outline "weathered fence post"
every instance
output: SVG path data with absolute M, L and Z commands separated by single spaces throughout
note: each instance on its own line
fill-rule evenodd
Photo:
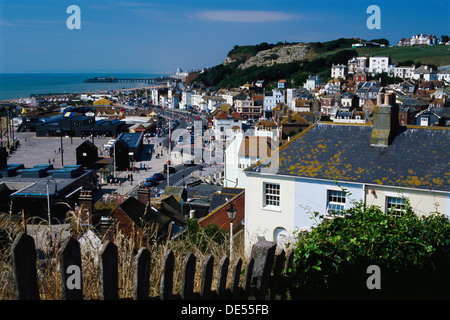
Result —
M 148 299 L 149 295 L 150 266 L 151 255 L 149 250 L 145 248 L 141 248 L 138 253 L 135 259 L 135 266 L 134 289 L 134 295 L 133 300 L 143 300 Z
M 219 266 L 219 271 L 218 282 L 216 292 L 218 299 L 225 299 L 226 297 L 226 286 L 227 276 L 229 264 L 229 258 L 225 255 L 221 260 Z
M 104 243 L 103 243 L 99 258 L 100 284 L 100 299 L 105 300 L 118 300 L 118 249 L 116 245 L 108 240 Z
M 82 283 L 81 260 L 80 243 L 72 237 L 70 237 L 64 241 L 58 253 L 58 258 L 61 280 L 62 298 L 65 300 L 80 300 L 83 298 Z
M 289 285 L 288 285 L 290 278 L 290 274 L 289 274 L 291 267 L 292 269 L 294 253 L 291 249 L 287 254 L 285 265 L 285 270 L 282 276 L 282 280 L 281 282 L 283 289 L 280 293 L 280 299 L 283 300 L 287 298 L 287 294 Z
M 253 257 L 251 257 L 247 264 L 245 272 L 244 281 L 244 287 L 242 299 L 244 300 L 248 300 L 251 292 L 251 288 L 252 282 L 251 284 L 252 279 L 254 263 L 254 261 Z
M 253 275 L 252 284 L 255 284 L 255 299 L 260 300 L 266 299 L 267 290 L 269 285 L 270 275 L 273 266 L 276 244 L 272 242 L 266 241 L 259 241 L 253 245 L 252 252 L 252 257 L 254 261 Z
M 243 263 L 241 258 L 238 258 L 235 263 L 234 265 L 232 278 L 231 287 L 231 299 L 235 300 L 238 299 L 241 293 L 240 292 L 239 281 L 240 283 L 240 274 L 242 266 L 242 262 Z
M 19 300 L 40 300 L 37 278 L 36 261 L 36 250 L 34 240 L 31 236 L 21 232 L 16 237 L 12 245 L 12 260 L 13 276 L 15 287 L 15 297 Z
M 200 294 L 203 299 L 207 299 L 211 298 L 211 289 L 213 274 L 214 259 L 213 255 L 210 254 L 205 261 L 203 268 L 201 283 L 201 289 Z
M 184 260 L 182 285 L 181 292 L 181 299 L 185 300 L 189 300 L 193 298 L 194 281 L 196 268 L 196 258 L 194 254 L 193 253 L 189 253 Z
M 173 277 L 175 262 L 173 250 L 169 250 L 165 255 L 163 262 L 161 277 L 160 286 L 160 298 L 163 300 L 167 300 L 172 298 L 173 290 Z
M 273 275 L 270 280 L 270 293 L 269 299 L 271 300 L 275 300 L 278 294 L 281 287 L 280 283 L 282 278 L 282 273 L 285 263 L 285 252 L 284 250 L 277 254 L 275 258 L 275 262 L 273 268 Z

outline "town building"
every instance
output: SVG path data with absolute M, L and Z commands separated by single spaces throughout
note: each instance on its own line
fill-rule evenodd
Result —
M 414 35 L 410 38 L 403 38 L 398 41 L 397 46 L 415 46 L 432 45 L 436 45 L 440 43 L 440 42 L 439 38 L 434 35 L 427 35 L 422 33 Z
M 410 79 L 413 77 L 415 69 L 415 66 L 413 65 L 411 66 L 398 66 L 394 68 L 394 77 L 396 77 L 404 79 Z
M 262 114 L 262 110 L 263 108 L 262 104 L 258 103 L 253 99 L 249 97 L 248 97 L 244 100 L 236 100 L 235 102 L 235 106 L 237 113 L 241 116 L 243 120 L 254 119 L 256 120 L 260 118 Z
M 242 118 L 239 114 L 235 112 L 230 109 L 230 113 L 226 113 L 221 111 L 214 117 L 213 122 L 213 129 L 215 136 L 216 141 L 220 142 L 224 142 L 230 140 L 236 131 L 242 130 Z
M 354 206 L 355 201 L 361 201 L 366 205 L 377 205 L 387 214 L 401 215 L 404 211 L 407 199 L 418 215 L 427 215 L 436 208 L 443 214 L 450 216 L 450 180 L 446 178 L 448 171 L 449 150 L 441 146 L 450 144 L 449 128 L 436 129 L 427 127 L 399 127 L 395 98 L 392 94 L 380 95 L 374 110 L 372 123 L 362 124 L 338 124 L 320 123 L 313 125 L 272 153 L 271 157 L 262 160 L 245 170 L 247 177 L 246 194 L 253 197 L 246 197 L 245 236 L 246 251 L 259 239 L 281 242 L 288 238 L 292 239 L 295 231 L 308 230 L 316 225 L 321 218 L 331 218 L 343 210 Z
M 31 168 L 25 168 L 23 164 L 7 164 L 0 169 L 0 204 L 3 208 L 3 212 L 8 212 L 16 214 L 24 214 L 26 218 L 33 217 L 41 218 L 45 221 L 51 220 L 54 223 L 61 223 L 67 218 L 67 212 L 74 209 L 82 190 L 96 190 L 98 186 L 97 178 L 94 170 L 84 168 L 80 165 L 67 165 L 61 168 L 56 168 L 51 164 L 40 164 L 36 165 Z
M 36 137 L 58 136 L 81 137 L 87 137 L 93 134 L 95 136 L 103 136 L 110 137 L 117 136 L 122 132 L 127 130 L 125 122 L 117 119 L 113 120 L 104 119 L 96 120 L 92 117 L 81 115 L 77 115 L 66 117 L 61 114 L 57 119 L 42 123 L 36 125 Z
M 342 64 L 335 65 L 333 64 L 331 68 L 331 77 L 334 79 L 346 79 L 346 78 L 348 74 L 348 67 Z
M 303 88 L 304 88 L 311 92 L 322 82 L 319 76 L 317 75 L 310 75 L 307 79 L 303 86 Z
M 271 111 L 277 104 L 281 103 L 285 103 L 285 101 L 284 92 L 280 90 L 276 89 L 264 93 L 264 101 L 263 106 L 265 111 Z
M 349 74 L 353 74 L 363 72 L 365 72 L 367 67 L 369 66 L 369 60 L 368 56 L 361 56 L 359 57 L 354 57 L 348 60 L 348 65 L 347 63 L 348 68 L 348 72 Z

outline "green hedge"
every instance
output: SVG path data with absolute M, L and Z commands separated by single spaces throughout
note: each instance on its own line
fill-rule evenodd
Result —
M 290 291 L 294 299 L 327 299 L 370 299 L 374 298 L 387 299 L 405 299 L 416 298 L 437 299 L 450 298 L 450 221 L 447 216 L 435 213 L 419 218 L 408 205 L 406 212 L 401 218 L 383 213 L 377 206 L 366 207 L 361 203 L 356 203 L 355 207 L 347 210 L 337 218 L 323 221 L 308 234 L 297 234 L 297 241 L 294 246 L 294 256 Z M 367 271 L 370 265 L 379 266 L 381 289 L 369 289 L 366 283 L 372 274 Z

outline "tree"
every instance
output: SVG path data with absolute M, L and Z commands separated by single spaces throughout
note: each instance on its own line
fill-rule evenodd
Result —
M 374 39 L 369 42 L 373 42 L 381 44 L 384 44 L 385 46 L 389 46 L 389 42 L 388 40 L 384 38 L 379 38 L 381 39 Z
M 354 207 L 345 211 L 331 220 L 324 220 L 308 234 L 299 234 L 293 249 L 294 253 L 291 288 L 292 298 L 446 298 L 450 297 L 448 289 L 450 282 L 449 270 L 450 264 L 450 218 L 436 212 L 424 217 L 418 217 L 407 203 L 405 212 L 401 217 L 385 214 L 380 208 L 373 206 L 368 207 L 356 202 Z M 381 272 L 381 290 L 368 290 L 367 281 L 370 276 L 367 272 L 369 266 L 377 266 Z
M 449 40 L 449 36 L 445 35 L 441 35 L 441 42 L 448 42 Z

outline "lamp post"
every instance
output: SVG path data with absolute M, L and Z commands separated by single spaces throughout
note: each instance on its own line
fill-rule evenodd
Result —
M 114 142 L 113 147 L 113 167 L 114 171 L 113 174 L 115 180 L 116 178 L 116 150 L 115 146 L 116 142 Z
M 49 182 L 52 181 L 55 183 L 55 187 L 54 192 L 55 194 L 58 190 L 57 189 L 57 184 L 55 180 L 54 179 L 50 179 L 48 180 L 47 181 L 47 196 L 48 214 L 48 218 L 49 228 L 51 228 L 51 215 L 50 202 L 49 187 Z
M 235 209 L 234 208 L 232 204 L 230 204 L 230 208 L 226 211 L 229 219 L 230 219 L 230 263 L 232 262 L 233 256 L 233 220 L 235 219 L 236 213 L 237 210 Z

